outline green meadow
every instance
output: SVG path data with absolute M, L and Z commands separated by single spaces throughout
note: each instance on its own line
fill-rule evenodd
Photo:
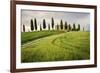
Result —
M 85 60 L 90 59 L 90 32 L 80 31 L 73 31 L 69 32 L 63 31 L 35 31 L 33 32 L 22 32 L 21 35 L 21 62 L 25 63 L 28 62 L 41 62 L 56 61 L 62 61 L 77 60 Z

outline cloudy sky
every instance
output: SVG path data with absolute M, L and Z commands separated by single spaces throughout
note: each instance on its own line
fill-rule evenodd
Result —
M 58 12 L 52 11 L 41 11 L 27 10 L 21 10 L 21 25 L 24 24 L 26 26 L 30 26 L 30 20 L 36 18 L 37 20 L 38 25 L 42 24 L 43 23 L 43 19 L 47 20 L 46 21 L 46 24 L 51 24 L 51 19 L 53 16 L 55 25 L 58 24 L 60 24 L 61 18 L 63 20 L 63 24 L 66 20 L 68 22 L 66 23 L 73 25 L 73 23 L 75 23 L 77 27 L 77 24 L 80 24 L 81 28 L 81 30 L 82 30 L 84 26 L 85 30 L 89 31 L 90 29 L 90 14 L 85 12 L 85 13 L 80 12 L 82 13 L 76 12 L 62 12 L 58 11 L 60 12 L 56 11 Z

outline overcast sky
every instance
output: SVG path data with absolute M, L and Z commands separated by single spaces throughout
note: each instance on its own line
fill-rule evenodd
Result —
M 21 22 L 22 20 L 21 24 L 23 24 L 27 26 L 30 26 L 30 20 L 36 18 L 37 20 L 38 25 L 42 24 L 43 23 L 43 19 L 47 20 L 46 21 L 46 24 L 51 24 L 51 19 L 53 16 L 55 25 L 58 24 L 60 24 L 61 18 L 63 20 L 63 24 L 66 20 L 68 22 L 66 23 L 73 25 L 73 23 L 75 23 L 77 27 L 77 24 L 80 24 L 81 28 L 82 31 L 83 27 L 86 28 L 84 29 L 89 31 L 90 29 L 90 14 L 85 12 L 85 13 L 80 12 L 82 13 L 76 12 L 62 12 L 58 11 L 60 12 L 56 11 L 58 12 L 52 11 L 41 11 L 27 10 L 21 10 Z

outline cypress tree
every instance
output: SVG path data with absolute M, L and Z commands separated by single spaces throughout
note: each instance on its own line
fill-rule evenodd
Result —
M 46 22 L 44 18 L 43 20 L 43 27 L 45 30 L 46 26 Z
M 32 18 L 30 24 L 31 22 L 31 31 L 35 30 L 34 29 L 33 21 Z
M 78 24 L 78 29 L 76 30 L 80 31 L 80 24 Z
M 65 22 L 65 29 L 66 31 L 68 27 L 67 26 L 67 22 Z
M 50 24 L 48 24 L 48 30 L 50 30 Z
M 52 29 L 54 28 L 54 20 L 52 16 L 52 23 L 51 21 Z
M 56 27 L 57 25 L 57 30 L 59 30 L 59 25 L 57 23 Z
M 76 31 L 76 27 L 74 22 L 72 31 Z
M 61 31 L 63 28 L 63 21 L 61 20 L 60 25 Z
M 37 21 L 35 17 L 34 22 L 35 30 L 37 30 Z
M 69 23 L 69 31 L 71 31 L 71 25 Z
M 25 32 L 25 25 L 23 25 L 23 32 Z
M 40 31 L 42 31 L 42 28 L 40 23 Z

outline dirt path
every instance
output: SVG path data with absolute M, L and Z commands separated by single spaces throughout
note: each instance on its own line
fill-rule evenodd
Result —
M 67 33 L 63 33 L 59 34 L 53 35 L 46 37 L 35 40 L 29 42 L 22 45 L 21 47 L 23 48 L 27 46 L 31 46 L 37 44 L 45 44 L 43 45 L 49 44 L 47 45 L 51 44 L 52 44 L 52 43 L 55 39 L 64 35 L 65 34 Z

